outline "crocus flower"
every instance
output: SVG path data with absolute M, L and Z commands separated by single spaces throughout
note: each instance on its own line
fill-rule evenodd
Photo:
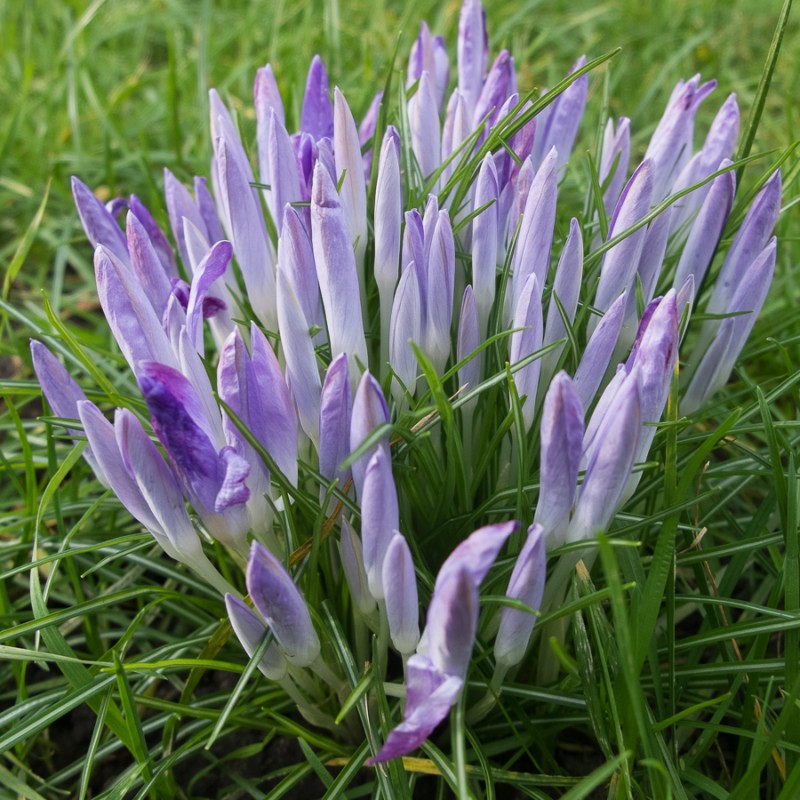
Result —
M 304 600 L 289 574 L 275 556 L 257 542 L 253 542 L 248 561 L 246 576 L 248 592 L 255 606 L 272 632 L 286 659 L 295 666 L 303 667 L 313 665 L 320 653 L 320 643 Z
M 392 731 L 383 747 L 370 763 L 379 763 L 407 754 L 420 745 L 446 716 L 462 690 L 470 661 L 478 622 L 478 588 L 507 538 L 518 527 L 518 523 L 512 522 L 487 526 L 476 531 L 454 550 L 439 570 L 428 611 L 426 627 L 416 654 L 408 658 L 407 695 L 403 722 Z

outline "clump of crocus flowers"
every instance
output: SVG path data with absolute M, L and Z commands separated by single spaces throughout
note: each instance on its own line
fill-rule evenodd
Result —
M 266 65 L 255 80 L 257 174 L 222 99 L 211 91 L 212 182 L 197 177 L 191 190 L 166 171 L 166 203 L 175 249 L 136 195 L 102 204 L 77 178 L 72 181 L 77 210 L 92 246 L 99 299 L 112 332 L 141 389 L 148 415 L 118 408 L 111 423 L 43 344 L 32 342 L 33 364 L 54 414 L 75 421 L 71 434 L 88 440 L 83 454 L 95 473 L 165 550 L 223 594 L 234 633 L 265 676 L 280 683 L 311 723 L 336 727 L 318 701 L 327 690 L 344 700 L 348 692 L 297 584 L 288 551 L 298 543 L 284 520 L 290 508 L 325 518 L 327 558 L 349 588 L 355 623 L 374 635 L 384 671 L 389 647 L 402 665 L 403 718 L 372 761 L 384 761 L 410 752 L 428 737 L 464 691 L 479 624 L 484 639 L 494 638 L 495 686 L 525 658 L 544 591 L 547 551 L 591 538 L 632 498 L 670 391 L 681 345 L 699 297 L 706 318 L 683 359 L 680 412 L 693 413 L 724 385 L 764 302 L 775 266 L 781 179 L 777 171 L 762 184 L 709 287 L 709 272 L 734 202 L 737 181 L 731 164 L 740 122 L 735 95 L 724 101 L 700 148 L 695 150 L 694 114 L 716 85 L 696 78 L 678 83 L 643 157 L 630 176 L 630 121 L 609 119 L 598 160 L 597 187 L 583 211 L 570 219 L 558 200 L 587 100 L 589 63 L 581 57 L 555 92 L 519 90 L 512 56 L 502 50 L 490 66 L 485 16 L 478 0 L 465 0 L 460 19 L 456 69 L 452 69 L 444 42 L 423 25 L 413 46 L 400 105 L 378 94 L 359 127 L 341 91 L 331 93 L 323 61 L 311 60 L 298 132 L 290 133 L 274 73 Z M 418 586 L 414 553 L 420 554 L 413 453 L 417 446 L 448 462 L 455 451 L 488 495 L 536 479 L 528 529 L 490 509 L 472 534 L 453 522 L 457 544 L 441 564 L 432 589 Z M 501 590 L 513 603 L 479 613 L 479 590 L 505 546 L 510 559 Z M 203 543 L 213 538 L 243 570 L 247 597 L 221 575 Z M 482 428 L 501 420 L 490 468 L 475 443 Z M 461 490 L 462 505 L 477 493 Z M 420 631 L 420 599 L 427 622 Z

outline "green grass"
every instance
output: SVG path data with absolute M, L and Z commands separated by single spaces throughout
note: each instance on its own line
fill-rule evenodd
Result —
M 77 350 L 55 340 L 83 385 L 130 406 L 132 382 L 110 355 L 113 348 L 96 300 L 90 251 L 72 204 L 68 179 L 73 173 L 107 197 L 136 192 L 163 223 L 161 172 L 167 166 L 183 179 L 208 170 L 207 89 L 215 85 L 236 110 L 248 146 L 253 143 L 252 81 L 256 67 L 272 62 L 291 118 L 297 119 L 309 57 L 320 51 L 358 118 L 385 77 L 400 30 L 402 57 L 423 17 L 454 46 L 458 4 L 424 1 L 414 6 L 382 0 L 260 3 L 160 0 L 139 3 L 0 0 L 0 108 L 0 261 L 3 271 L 0 327 L 0 797 L 169 798 L 292 796 L 360 797 L 381 789 L 384 797 L 479 797 L 794 798 L 800 795 L 800 561 L 797 466 L 800 342 L 797 156 L 787 159 L 777 272 L 771 294 L 733 380 L 691 426 L 674 415 L 657 437 L 635 504 L 618 516 L 591 575 L 576 577 L 570 601 L 549 616 L 570 626 L 566 650 L 540 636 L 539 649 L 560 666 L 558 683 L 540 686 L 530 665 L 505 684 L 495 712 L 476 725 L 460 724 L 427 744 L 420 759 L 377 772 L 362 766 L 371 751 L 356 737 L 344 742 L 302 721 L 283 692 L 260 677 L 221 624 L 225 609 L 209 587 L 169 561 L 98 483 L 58 425 L 42 424 L 40 398 L 29 369 L 27 338 L 53 332 L 56 320 L 73 334 Z M 756 98 L 781 5 L 754 2 L 502 2 L 488 8 L 492 52 L 505 45 L 514 53 L 521 86 L 554 85 L 583 51 L 592 59 L 621 45 L 622 52 L 590 78 L 590 107 L 576 151 L 591 149 L 606 92 L 612 113 L 631 116 L 635 157 L 640 157 L 675 81 L 700 71 L 720 84 L 698 119 L 702 131 L 727 92 L 737 91 L 745 123 Z M 794 98 L 800 57 L 800 29 L 791 17 L 751 152 L 766 155 L 744 171 L 745 193 L 798 135 Z M 352 653 L 334 609 L 343 605 L 339 596 L 317 605 L 318 622 L 353 693 L 344 724 L 379 743 L 393 722 L 391 698 L 367 704 L 362 653 Z M 486 500 L 496 512 L 514 514 L 531 486 Z M 483 696 L 492 667 L 477 649 L 471 697 Z M 435 453 L 410 447 L 407 465 L 438 473 Z M 441 498 L 421 485 L 414 504 L 435 510 Z M 444 390 L 431 386 L 444 421 L 452 412 Z M 79 363 L 80 349 L 109 358 Z M 429 593 L 433 575 L 423 566 L 423 595 Z

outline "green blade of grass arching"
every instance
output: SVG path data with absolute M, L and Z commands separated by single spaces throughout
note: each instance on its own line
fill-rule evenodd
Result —
M 764 109 L 771 82 L 773 77 L 785 31 L 788 23 L 792 0 L 785 0 L 775 30 L 753 103 L 746 124 L 741 146 L 737 154 L 737 160 L 746 158 L 749 154 L 753 144 Z M 741 182 L 744 165 L 737 168 L 737 185 Z

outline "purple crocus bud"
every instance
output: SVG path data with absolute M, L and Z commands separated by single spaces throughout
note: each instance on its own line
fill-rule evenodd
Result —
M 416 387 L 417 365 L 416 357 L 411 347 L 410 341 L 420 347 L 422 339 L 422 302 L 416 266 L 413 260 L 403 271 L 395 294 L 390 323 L 389 358 L 392 369 L 398 380 L 392 382 L 392 392 L 397 403 L 401 402 L 404 387 L 413 396 Z
M 512 325 L 514 331 L 511 335 L 510 342 L 509 360 L 512 366 L 541 349 L 543 330 L 541 299 L 537 277 L 533 273 L 528 277 L 518 300 Z M 515 371 L 514 379 L 519 397 L 524 399 L 522 405 L 522 414 L 526 431 L 530 428 L 533 422 L 536 406 L 536 394 L 541 366 L 541 359 L 537 359 Z
M 202 219 L 205 224 L 205 229 L 209 242 L 213 243 L 224 239 L 224 234 L 214 201 L 207 187 L 207 182 L 205 177 L 195 177 L 194 184 L 196 203 Z
M 731 94 L 722 105 L 711 126 L 702 149 L 691 159 L 676 180 L 672 190 L 673 194 L 690 187 L 703 180 L 720 168 L 721 161 L 729 162 L 733 155 L 738 137 L 740 117 L 736 94 Z M 712 187 L 712 184 L 705 184 L 673 204 L 671 208 L 671 232 L 680 232 L 703 203 Z
M 314 326 L 320 329 L 313 338 L 315 342 L 325 343 L 325 323 L 311 239 L 300 210 L 292 207 L 286 207 L 284 211 L 282 232 L 278 242 L 278 262 L 290 280 L 302 308 L 305 320 L 308 324 L 307 330 Z
M 242 506 L 250 498 L 246 483 L 249 465 L 228 446 L 218 451 L 212 439 L 213 431 L 205 417 L 202 405 L 194 388 L 180 372 L 167 366 L 153 362 L 142 362 L 139 371 L 139 383 L 150 412 L 154 430 L 164 446 L 183 489 L 213 535 L 228 546 L 240 548 L 249 523 L 246 512 Z
M 297 420 L 290 394 L 276 357 L 266 338 L 254 322 L 251 327 L 251 354 L 248 353 L 238 328 L 230 336 L 221 353 L 218 371 L 218 388 L 220 396 L 269 454 L 280 471 L 292 485 L 297 485 Z M 255 457 L 235 423 L 226 417 L 225 422 L 226 439 L 241 453 L 247 454 L 252 470 Z
M 646 229 L 640 228 L 610 249 L 604 256 L 594 304 L 600 311 L 606 311 L 620 293 L 629 291 L 632 287 L 645 239 Z M 652 162 L 645 160 L 636 170 L 626 185 L 618 202 L 609 227 L 609 239 L 629 229 L 649 212 L 653 193 L 653 167 Z M 589 327 L 592 333 L 595 324 L 592 317 Z
M 424 228 L 423 221 L 417 209 L 412 209 L 404 214 L 405 226 L 402 249 L 401 262 L 403 271 L 411 263 L 419 264 L 420 271 L 425 264 L 424 247 Z
M 544 590 L 546 573 L 545 536 L 542 526 L 534 524 L 529 528 L 526 541 L 516 561 L 506 592 L 508 598 L 520 601 L 534 610 L 538 610 L 541 604 Z M 501 612 L 500 625 L 495 642 L 494 651 L 497 664 L 506 668 L 513 667 L 523 659 L 536 621 L 536 615 L 509 607 L 504 607 Z
M 287 204 L 303 201 L 299 172 L 293 144 L 283 124 L 274 109 L 271 113 L 267 142 L 267 156 L 270 191 L 264 193 L 279 235 L 283 224 L 283 210 Z
M 257 70 L 254 86 L 254 99 L 257 127 L 257 144 L 260 176 L 262 184 L 271 186 L 271 176 L 269 162 L 269 152 L 270 120 L 272 113 L 276 115 L 281 124 L 285 126 L 285 116 L 282 101 L 271 65 L 267 65 Z M 265 197 L 270 196 L 265 191 Z
M 607 184 L 603 197 L 603 203 L 607 214 L 611 215 L 618 201 L 627 173 L 630 157 L 630 119 L 621 117 L 615 126 L 613 119 L 608 120 L 604 134 L 599 174 L 599 179 L 601 186 Z
M 455 273 L 455 244 L 449 214 L 443 210 L 434 217 L 436 224 L 430 239 L 430 250 L 427 265 L 427 294 L 426 303 L 427 317 L 423 334 L 425 351 L 439 373 L 443 372 L 450 352 L 450 333 L 453 309 Z
M 673 92 L 664 114 L 651 138 L 644 158 L 653 162 L 653 201 L 658 202 L 667 195 L 679 174 L 691 157 L 692 150 L 695 114 L 700 104 L 716 88 L 716 81 L 710 81 L 701 85 L 699 73 L 686 82 L 680 81 Z
M 611 305 L 595 328 L 584 351 L 574 377 L 575 386 L 584 408 L 589 408 L 609 366 L 622 329 L 627 303 L 627 295 L 622 293 Z
M 237 261 L 243 277 L 249 301 L 257 317 L 268 330 L 277 330 L 277 316 L 275 296 L 275 275 L 274 258 L 268 238 L 259 199 L 255 189 L 251 185 L 252 179 L 242 172 L 235 151 L 225 139 L 221 138 L 216 141 L 216 157 L 220 188 L 220 197 L 226 230 L 233 245 Z
M 712 182 L 711 187 L 690 230 L 689 235 L 677 266 L 673 286 L 679 288 L 689 276 L 694 276 L 695 286 L 700 286 L 711 262 L 731 210 L 736 188 L 735 172 L 731 170 L 720 175 Z M 730 161 L 723 161 L 719 167 L 732 165 Z
M 311 324 L 306 318 L 285 258 L 281 257 L 286 239 L 285 233 L 279 246 L 279 263 L 277 273 L 277 312 L 281 337 L 281 345 L 286 362 L 286 380 L 297 408 L 298 419 L 304 432 L 315 445 L 319 445 L 319 419 L 321 383 L 314 348 L 309 330 Z
M 555 146 L 558 150 L 557 169 L 562 176 L 575 141 L 580 123 L 585 109 L 588 91 L 588 75 L 584 74 L 575 81 L 553 101 L 544 126 L 540 126 L 534 148 L 534 164 Z M 581 56 L 572 67 L 570 75 L 586 65 L 586 56 Z
M 478 311 L 471 285 L 467 285 L 464 292 L 460 311 L 456 359 L 460 362 L 467 358 L 480 347 L 482 340 L 479 327 Z M 481 356 L 479 352 L 470 358 L 464 366 L 459 369 L 458 376 L 460 386 L 472 390 L 480 384 L 481 366 Z
M 449 179 L 458 164 L 467 154 L 462 147 L 472 131 L 470 112 L 465 101 L 456 89 L 451 102 L 448 106 L 448 110 L 442 137 L 442 146 L 441 157 L 443 162 L 452 157 L 453 159 L 444 169 L 442 175 L 442 181 Z
M 549 302 L 542 345 L 546 347 L 567 336 L 567 330 L 562 311 L 571 325 L 574 319 L 580 292 L 583 269 L 583 242 L 580 224 L 576 218 L 571 218 L 568 235 L 560 256 L 556 271 L 552 293 Z M 542 388 L 549 383 L 549 379 L 555 369 L 564 346 L 564 344 L 545 355 L 542 361 L 542 369 L 540 384 Z
M 412 149 L 417 160 L 422 178 L 426 179 L 430 176 L 439 168 L 441 161 L 441 150 L 440 146 L 441 136 L 438 108 L 432 79 L 429 72 L 425 71 L 421 74 L 416 93 L 410 99 L 408 103 L 408 111 L 411 134 Z
M 126 466 L 121 456 L 114 426 L 108 421 L 94 404 L 85 399 L 77 402 L 76 415 L 80 417 L 87 439 L 102 472 L 107 478 L 106 485 L 110 487 L 124 506 L 142 525 L 149 530 L 161 546 L 173 557 L 178 557 L 165 533 L 154 514 L 153 510 L 145 500 L 134 478 Z
M 256 608 L 264 619 L 288 661 L 295 666 L 306 667 L 314 663 L 320 654 L 320 643 L 304 600 L 289 574 L 277 558 L 255 540 L 251 547 L 247 565 L 246 580 L 248 592 Z
M 360 380 L 354 397 L 350 429 L 350 452 L 354 452 L 376 427 L 388 423 L 390 418 L 388 407 L 379 383 L 375 379 L 369 372 L 365 372 Z M 382 449 L 390 462 L 388 443 L 383 439 L 352 464 L 352 475 L 358 499 L 363 496 L 363 485 L 368 464 L 377 450 Z M 395 523 L 394 528 L 400 527 Z
M 182 259 L 187 268 L 191 268 L 191 262 L 184 231 L 184 219 L 188 220 L 200 232 L 207 244 L 209 238 L 206 225 L 197 203 L 193 199 L 189 191 L 169 170 L 164 169 L 164 187 L 167 210 L 173 235 Z
M 462 690 L 473 648 L 478 618 L 478 588 L 508 536 L 518 527 L 518 523 L 510 522 L 487 526 L 476 531 L 456 548 L 439 571 L 428 611 L 426 628 L 418 647 L 418 653 L 408 658 L 406 704 L 403 722 L 391 732 L 384 746 L 370 762 L 378 763 L 406 754 L 420 745 L 446 716 Z
M 710 314 L 722 314 L 726 313 L 731 301 L 741 282 L 745 273 L 766 245 L 776 224 L 780 209 L 781 197 L 781 173 L 777 170 L 766 183 L 754 200 L 733 242 L 719 273 L 713 292 L 706 310 Z
M 172 289 L 169 276 L 165 271 L 161 260 L 145 228 L 139 220 L 133 213 L 129 211 L 126 221 L 127 242 L 131 268 L 159 319 L 163 316 Z
M 346 351 L 350 359 L 351 379 L 356 380 L 360 371 L 359 363 L 366 366 L 368 360 L 362 318 L 359 283 L 355 257 L 336 189 L 326 169 L 319 162 L 315 168 L 311 203 L 312 243 L 321 295 L 327 323 L 332 357 Z
M 642 428 L 641 421 L 638 381 L 628 375 L 615 394 L 613 412 L 607 415 L 597 434 L 598 440 L 586 467 L 584 479 L 579 492 L 571 522 L 566 533 L 566 542 L 580 541 L 591 537 L 598 531 L 606 529 L 620 503 L 633 466 L 638 442 Z
M 91 190 L 76 177 L 72 177 L 71 182 L 72 190 L 77 210 L 87 237 L 94 248 L 101 244 L 118 259 L 122 264 L 127 265 L 129 260 L 126 239 L 116 221 L 105 206 L 94 194 Z
M 714 339 L 698 363 L 681 406 L 681 411 L 688 414 L 693 413 L 703 405 L 710 397 L 724 386 L 751 331 L 767 295 L 774 272 L 776 259 L 776 241 L 773 237 L 744 275 L 727 309 L 728 313 L 749 312 L 726 318 L 721 323 Z
M 555 149 L 551 149 L 539 168 L 528 193 L 521 222 L 513 260 L 513 308 L 517 308 L 520 295 L 530 275 L 535 275 L 540 288 L 544 286 L 548 271 L 555 218 L 558 186 L 556 168 L 558 155 Z
M 332 138 L 334 129 L 333 112 L 330 97 L 328 78 L 325 66 L 319 56 L 315 55 L 311 62 L 307 78 L 301 116 L 301 130 L 312 135 L 315 139 Z
M 512 87 L 513 61 L 508 50 L 502 50 L 496 58 L 486 78 L 474 109 L 472 121 L 473 130 L 485 121 L 487 127 L 492 127 L 498 119 L 500 110 L 508 96 L 513 93 Z
M 163 271 L 168 278 L 177 277 L 177 271 L 173 249 L 164 233 L 146 207 L 136 195 L 130 195 L 129 209 L 144 229 L 158 257 Z
M 474 201 L 474 210 L 483 209 L 473 220 L 472 253 L 472 277 L 479 320 L 479 336 L 485 337 L 488 326 L 489 315 L 494 302 L 496 287 L 498 236 L 499 228 L 498 207 L 499 185 L 493 157 L 489 154 L 482 162 L 476 185 Z
M 343 515 L 341 528 L 340 552 L 342 560 L 342 565 L 346 580 L 357 609 L 363 616 L 368 617 L 375 611 L 376 603 L 369 591 L 366 572 L 364 566 L 362 545 L 358 535 L 348 520 Z
M 367 226 L 366 193 L 360 143 L 357 129 L 351 112 L 343 94 L 336 88 L 334 94 L 334 133 L 333 137 L 337 184 L 341 186 L 339 199 L 345 223 L 349 232 L 349 240 L 355 252 L 355 261 L 359 277 L 359 285 L 364 288 L 364 255 L 366 250 L 368 237 Z M 366 295 L 362 294 L 362 306 Z
M 463 97 L 471 116 L 477 103 L 485 78 L 488 59 L 488 35 L 486 25 L 486 15 L 479 0 L 466 0 L 463 4 L 460 12 L 457 57 L 458 79 L 458 89 Z
M 383 568 L 387 549 L 394 533 L 399 527 L 399 515 L 397 494 L 391 468 L 391 458 L 385 448 L 378 448 L 369 461 L 364 477 L 362 490 L 359 494 L 361 505 L 361 528 L 364 562 L 370 593 L 378 600 L 384 599 Z
M 534 519 L 547 539 L 556 542 L 561 540 L 566 529 L 575 496 L 578 472 L 582 453 L 584 428 L 583 417 L 583 406 L 576 387 L 565 371 L 557 374 L 551 383 L 544 400 L 541 423 L 541 463 L 539 496 Z
M 654 296 L 658 280 L 665 256 L 670 228 L 670 218 L 668 214 L 664 213 L 656 217 L 647 227 L 637 272 L 638 277 L 641 284 L 644 302 L 649 303 Z M 629 312 L 632 318 L 636 316 L 634 297 L 632 292 L 629 300 Z
M 332 361 L 326 373 L 319 402 L 319 471 L 328 481 L 339 480 L 339 488 L 343 487 L 350 476 L 350 469 L 340 470 L 340 466 L 350 453 L 350 423 L 352 412 L 352 398 L 347 357 L 343 352 Z
M 391 639 L 396 649 L 405 656 L 413 652 L 419 640 L 419 615 L 417 586 L 412 555 L 405 538 L 396 530 L 386 549 L 382 572 L 382 583 L 385 595 L 386 611 Z
M 374 228 L 375 253 L 374 262 L 374 272 L 379 291 L 381 330 L 381 343 L 385 351 L 380 355 L 383 363 L 388 356 L 389 324 L 394 293 L 398 278 L 400 256 L 402 217 L 402 187 L 399 160 L 399 137 L 394 126 L 388 126 L 382 144 L 378 168 L 375 199 Z
M 630 375 L 638 380 L 639 388 L 641 422 L 644 427 L 640 434 L 634 462 L 644 461 L 656 431 L 655 424 L 661 419 L 668 395 L 678 353 L 678 328 L 679 322 L 676 301 L 676 291 L 672 288 L 655 307 L 640 338 L 630 366 Z
M 229 593 L 225 597 L 225 604 L 231 624 L 236 635 L 244 650 L 251 659 L 256 652 L 261 642 L 268 632 L 268 628 L 259 616 L 240 599 Z M 267 648 L 258 665 L 259 669 L 268 679 L 278 681 L 282 680 L 288 671 L 288 663 L 277 645 L 273 642 Z
M 30 340 L 30 345 L 33 367 L 48 403 L 57 416 L 66 419 L 78 419 L 78 404 L 87 399 L 83 391 L 60 362 L 45 345 L 35 340 Z M 98 479 L 105 486 L 109 486 L 109 481 L 101 465 L 90 445 L 84 449 L 83 455 Z M 69 427 L 69 434 L 80 438 L 80 431 Z
M 138 372 L 137 363 L 143 360 L 154 360 L 177 367 L 177 361 L 174 352 L 149 299 L 129 268 L 125 266 L 108 250 L 100 244 L 95 251 L 94 261 L 99 301 L 113 334 L 124 356 L 134 370 Z
M 427 24 L 424 20 L 421 25 L 420 33 L 412 46 L 409 61 L 407 87 L 412 86 L 426 70 L 434 79 L 435 94 L 438 108 L 441 110 L 449 81 L 449 63 L 445 43 L 441 36 L 433 37 Z

